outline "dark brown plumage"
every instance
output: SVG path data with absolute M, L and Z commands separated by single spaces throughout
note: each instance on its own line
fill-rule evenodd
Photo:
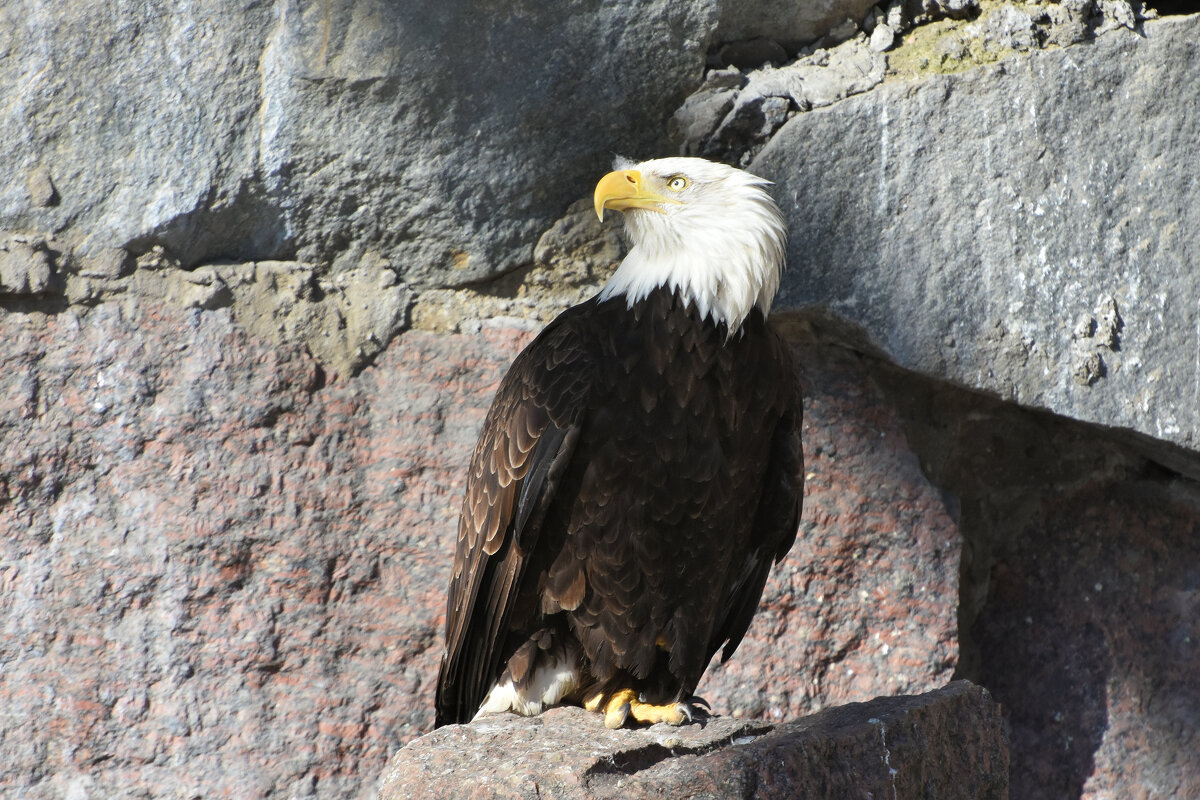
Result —
M 786 236 L 782 215 L 764 187 L 767 181 L 731 167 L 689 157 L 652 160 L 605 175 L 595 188 L 595 211 L 621 210 L 632 247 L 599 296 L 562 314 L 518 357 L 497 392 L 479 440 L 468 477 L 448 601 L 445 653 L 436 696 L 437 723 L 463 722 L 482 712 L 538 713 L 550 705 L 574 701 L 602 714 L 609 728 L 633 722 L 680 724 L 693 718 L 694 691 L 709 660 L 719 648 L 729 657 L 747 631 L 770 567 L 791 547 L 799 517 L 802 479 L 799 396 L 789 350 L 764 320 L 780 281 Z
M 436 698 L 437 725 L 469 721 L 495 685 L 511 679 L 516 691 L 528 691 L 540 666 L 565 663 L 578 672 L 560 702 L 576 702 L 628 688 L 652 704 L 674 703 L 691 697 L 712 654 L 724 646 L 723 660 L 733 653 L 748 628 L 771 564 L 785 556 L 795 537 L 801 504 L 800 398 L 792 361 L 785 345 L 755 307 L 733 333 L 673 290 L 663 285 L 630 306 L 623 295 L 585 302 L 555 319 L 517 358 L 497 391 L 472 460 L 460 524 L 447 610 L 446 647 Z

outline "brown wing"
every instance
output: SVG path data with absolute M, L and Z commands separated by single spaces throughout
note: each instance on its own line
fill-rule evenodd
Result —
M 565 465 L 570 461 L 594 373 L 586 337 L 579 334 L 589 303 L 562 314 L 519 355 L 502 381 L 487 416 L 472 459 L 461 516 L 447 604 L 446 645 L 436 696 L 436 725 L 467 721 L 473 717 L 510 653 L 504 650 L 514 606 L 532 601 L 518 596 L 525 568 L 541 534 L 541 524 Z
M 785 342 L 768 328 L 772 359 L 777 368 L 775 380 L 762 384 L 778 394 L 785 410 L 774 430 L 764 484 L 751 533 L 752 547 L 740 575 L 730 586 L 724 607 L 728 611 L 716 627 L 708 652 L 713 653 L 724 643 L 721 660 L 726 661 L 731 657 L 747 631 L 761 596 L 771 565 L 782 560 L 793 544 L 797 533 L 802 507 L 804 473 L 801 433 L 802 410 L 800 390 L 791 353 Z

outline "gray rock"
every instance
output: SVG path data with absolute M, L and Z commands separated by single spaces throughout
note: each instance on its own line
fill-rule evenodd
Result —
M 558 283 L 564 283 L 564 277 L 581 274 L 580 283 L 590 283 L 607 274 L 613 265 L 619 263 L 624 252 L 616 226 L 603 224 L 596 219 L 592 198 L 586 197 L 573 204 L 565 215 L 554 223 L 539 239 L 534 252 L 535 265 L 550 269 L 558 278 Z
M 53 274 L 53 258 L 45 245 L 39 242 L 29 242 L 15 237 L 5 242 L 0 242 L 0 295 L 7 294 L 19 295 L 43 293 L 50 288 Z
M 296 259 L 320 265 L 346 264 L 376 250 L 413 282 L 426 285 L 471 282 L 529 262 L 536 237 L 607 164 L 613 152 L 650 152 L 662 144 L 666 117 L 699 81 L 706 46 L 716 25 L 716 0 L 613 6 L 592 1 L 567 13 L 534 5 L 504 6 L 461 0 L 396 5 L 378 0 L 341 0 L 315 6 L 289 0 L 277 6 L 232 0 L 207 14 L 176 2 L 132 12 L 89 0 L 67 6 L 45 2 L 0 8 L 0 92 L 10 100 L 0 125 L 6 155 L 0 162 L 0 229 L 58 232 L 81 255 L 118 246 L 139 254 L 161 245 L 186 268 L 219 260 Z M 52 175 L 61 202 L 48 205 L 43 185 L 32 198 L 26 175 L 38 168 Z
M 87 250 L 93 247 L 120 246 L 148 237 L 160 237 L 175 249 L 202 260 L 254 246 L 262 250 L 271 246 L 270 216 L 265 213 L 255 226 L 231 213 L 245 204 L 238 192 L 251 190 L 259 136 L 253 130 L 262 101 L 258 70 L 262 36 L 276 15 L 271 8 L 251 3 L 228 3 L 221 13 L 197 16 L 186 7 L 118 9 L 102 3 L 83 2 L 70 4 L 36 3 L 19 8 L 7 3 L 0 14 L 0 92 L 12 100 L 11 112 L 0 118 L 0 139 L 6 142 L 6 157 L 0 164 L 0 228 L 63 231 Z M 52 174 L 62 202 L 51 208 L 32 203 L 13 172 L 42 168 Z M 224 211 L 223 221 L 208 219 Z
M 816 56 L 806 59 L 801 59 L 791 68 L 793 75 L 789 92 L 800 108 L 816 108 L 831 104 L 851 95 L 867 91 L 880 83 L 883 79 L 886 68 L 886 59 L 859 40 L 828 51 L 828 57 L 818 60 Z
M 726 118 L 733 107 L 737 96 L 737 91 L 732 89 L 706 87 L 689 96 L 682 106 L 674 113 L 671 123 L 679 139 L 683 142 L 681 152 L 686 155 L 698 155 L 717 128 Z
M 809 309 L 851 325 L 843 334 L 913 370 L 1071 417 L 1131 431 L 1194 450 L 1200 447 L 1200 290 L 1191 264 L 1200 247 L 1200 229 L 1190 224 L 1200 166 L 1194 153 L 1200 122 L 1190 109 L 1200 108 L 1200 75 L 1191 45 L 1200 34 L 1200 18 L 1147 21 L 1144 38 L 1118 30 L 1087 47 L 1049 50 L 957 75 L 938 76 L 916 84 L 894 84 L 818 112 L 796 115 L 766 146 L 751 169 L 778 182 L 777 195 L 791 218 L 790 267 L 776 308 Z M 1071 338 L 1081 314 L 1097 317 L 1097 309 L 1122 320 L 1088 349 L 1104 362 L 1079 369 L 1079 343 Z
M 786 121 L 791 102 L 786 96 L 751 92 L 739 95 L 733 107 L 721 122 L 718 128 L 706 142 L 685 142 L 684 152 L 698 152 L 705 157 L 744 166 L 752 156 Z
M 128 252 L 120 248 L 96 248 L 88 255 L 79 257 L 79 275 L 88 278 L 113 279 L 121 277 L 127 274 L 133 266 L 132 260 Z
M 53 205 L 59 198 L 48 170 L 43 167 L 36 167 L 27 174 L 27 187 L 31 201 L 35 206 L 44 207 Z
M 891 48 L 895 41 L 895 33 L 890 26 L 885 23 L 880 23 L 874 26 L 870 35 L 869 44 L 870 49 L 876 52 L 884 52 Z
M 453 289 L 426 290 L 415 296 L 408 318 L 412 328 L 441 333 L 478 333 L 486 329 L 508 328 L 536 332 L 567 309 L 592 297 L 619 263 L 625 251 L 621 223 L 610 215 L 607 224 L 598 221 L 590 195 L 575 202 L 539 239 L 534 249 L 534 263 L 530 268 L 517 270 L 494 281 Z
M 828 50 L 820 50 L 783 68 L 758 70 L 750 74 L 748 83 L 738 100 L 740 105 L 757 96 L 788 97 L 802 110 L 830 105 L 848 96 L 866 91 L 882 82 L 886 68 L 886 58 L 870 49 L 863 40 L 859 39 Z
M 860 20 L 877 0 L 813 0 L 799 4 L 793 0 L 749 0 L 745 2 L 725 2 L 720 5 L 720 17 L 716 35 L 717 41 L 730 41 L 767 36 L 789 45 L 798 45 L 814 41 L 827 34 L 847 19 Z
M 1098 30 L 1101 33 L 1120 27 L 1136 32 L 1138 22 L 1143 18 L 1128 0 L 1097 0 L 1096 7 L 1103 20 Z M 1142 3 L 1138 3 L 1139 8 Z
M 971 40 L 983 42 L 990 51 L 1002 51 L 1006 49 L 1021 51 L 1032 50 L 1038 48 L 1037 30 L 1032 17 L 1026 12 L 1009 3 L 1005 3 L 989 13 L 979 21 L 965 27 L 963 34 Z
M 1086 40 L 1095 34 L 1090 22 L 1091 8 L 1080 10 L 1069 3 L 1050 4 L 1043 8 L 1044 15 L 1038 22 L 1043 24 L 1044 45 L 1066 46 Z
M 752 156 L 783 123 L 792 109 L 802 110 L 829 105 L 850 95 L 866 91 L 883 80 L 887 64 L 886 57 L 870 48 L 862 36 L 831 49 L 820 49 L 784 67 L 767 67 L 748 73 L 743 86 L 735 90 L 703 90 L 689 97 L 672 119 L 683 140 L 682 151 L 745 166 Z M 711 120 L 724 109 L 728 109 L 714 131 Z

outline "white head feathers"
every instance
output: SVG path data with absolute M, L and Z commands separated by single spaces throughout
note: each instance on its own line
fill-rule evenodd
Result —
M 777 291 L 785 258 L 786 230 L 782 214 L 764 187 L 770 182 L 733 167 L 696 158 L 677 157 L 652 160 L 626 168 L 628 162 L 617 162 L 620 169 L 605 176 L 596 187 L 595 202 L 598 215 L 607 207 L 623 211 L 631 245 L 629 253 L 600 294 L 601 301 L 623 294 L 631 307 L 660 285 L 676 290 L 703 315 L 727 323 L 730 332 L 737 330 L 755 305 L 766 315 Z

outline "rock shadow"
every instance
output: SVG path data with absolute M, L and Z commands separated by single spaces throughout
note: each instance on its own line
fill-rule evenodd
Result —
M 906 434 L 927 475 L 945 491 L 963 537 L 959 622 L 961 657 L 956 675 L 984 685 L 1003 706 L 1011 728 L 1011 795 L 1026 800 L 1092 797 L 1200 797 L 1200 687 L 1193 679 L 1200 671 L 1200 483 L 1186 476 L 1195 475 L 1195 454 L 1172 454 L 1177 472 L 1159 464 L 1159 449 L 1115 432 L 1019 407 L 880 365 L 875 376 L 904 417 Z

